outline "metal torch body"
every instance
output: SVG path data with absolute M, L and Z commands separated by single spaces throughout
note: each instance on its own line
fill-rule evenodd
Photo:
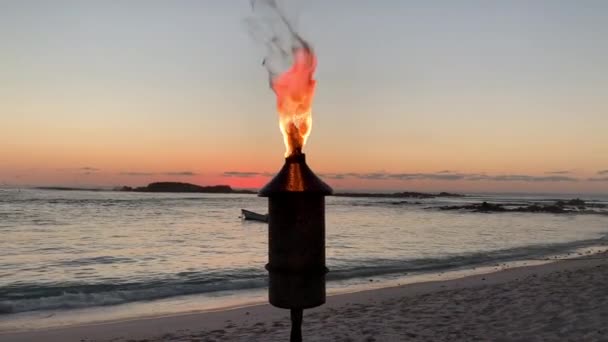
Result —
M 285 193 L 269 197 L 269 261 L 266 267 L 269 272 L 269 301 L 274 306 L 287 309 L 298 308 L 304 309 L 319 306 L 325 303 L 325 275 L 327 271 L 325 260 L 325 200 L 323 195 L 311 193 Z
M 307 165 L 304 154 L 298 153 L 287 157 L 281 170 L 258 194 L 269 199 L 269 224 L 268 263 L 266 267 L 269 273 L 269 302 L 278 308 L 291 309 L 292 325 L 291 341 L 301 341 L 302 310 L 319 306 L 325 303 L 326 297 L 325 276 L 327 272 L 325 253 L 325 196 L 332 194 L 332 189 L 314 174 Z

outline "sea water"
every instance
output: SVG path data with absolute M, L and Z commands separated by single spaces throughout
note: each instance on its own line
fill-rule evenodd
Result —
M 0 331 L 173 313 L 221 308 L 265 301 L 267 249 L 267 224 L 243 221 L 239 217 L 241 208 L 267 213 L 267 199 L 245 194 L 171 194 L 104 191 L 73 191 L 0 189 Z M 478 213 L 438 210 L 439 206 L 475 203 L 484 200 L 505 203 L 549 202 L 572 197 L 553 195 L 506 195 L 494 194 L 451 198 L 409 199 L 328 197 L 326 203 L 328 287 L 330 293 L 350 291 L 371 283 L 381 286 L 395 279 L 404 281 L 425 275 L 484 267 L 506 262 L 540 260 L 551 255 L 571 253 L 580 248 L 604 245 L 608 240 L 608 216 L 580 214 L 508 213 Z M 608 198 L 586 198 L 596 204 L 608 204 Z

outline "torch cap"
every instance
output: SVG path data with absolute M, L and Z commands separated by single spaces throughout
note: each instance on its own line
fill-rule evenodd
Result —
M 306 193 L 322 195 L 331 195 L 333 191 L 330 186 L 317 177 L 311 169 L 307 165 L 305 159 L 305 154 L 301 153 L 296 153 L 285 158 L 285 163 L 277 175 L 259 191 L 258 195 L 262 197 L 268 197 L 272 195 L 284 193 Z

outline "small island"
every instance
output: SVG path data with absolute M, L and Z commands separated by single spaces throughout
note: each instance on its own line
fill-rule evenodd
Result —
M 153 182 L 144 187 L 134 187 L 124 186 L 118 189 L 119 191 L 140 192 L 146 192 L 157 193 L 161 192 L 168 193 L 207 193 L 230 194 L 255 194 L 255 191 L 247 190 L 237 190 L 228 185 L 201 186 L 189 183 L 177 182 Z

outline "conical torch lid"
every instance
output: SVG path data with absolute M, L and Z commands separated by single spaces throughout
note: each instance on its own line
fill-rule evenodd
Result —
M 305 159 L 305 154 L 295 154 L 285 158 L 285 163 L 277 175 L 259 191 L 258 196 L 267 197 L 275 194 L 286 193 L 310 193 L 322 195 L 331 195 L 333 191 L 330 186 L 317 177 L 311 169 L 307 165 Z

